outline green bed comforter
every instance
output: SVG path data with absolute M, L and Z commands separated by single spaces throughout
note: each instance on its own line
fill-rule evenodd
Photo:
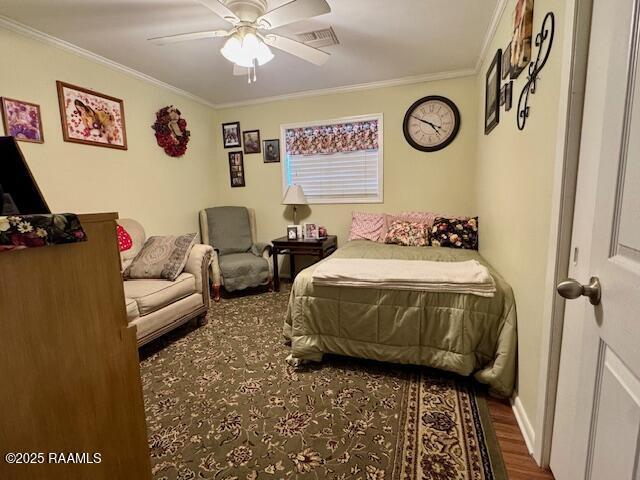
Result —
M 446 261 L 477 260 L 488 268 L 495 281 L 497 290 L 494 297 L 488 298 L 465 294 L 313 285 L 312 281 L 313 265 L 298 274 L 293 284 L 284 327 L 284 336 L 291 341 L 291 359 L 321 361 L 324 352 L 391 362 L 424 365 L 465 375 L 473 374 L 478 381 L 488 385 L 493 393 L 502 396 L 510 396 L 514 387 L 517 344 L 516 323 L 516 311 L 512 289 L 502 278 L 476 251 L 459 249 L 428 247 L 406 247 L 366 241 L 352 241 L 336 251 L 331 258 L 371 258 Z

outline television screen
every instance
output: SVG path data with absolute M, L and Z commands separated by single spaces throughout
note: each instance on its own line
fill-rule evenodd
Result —
M 46 203 L 14 137 L 0 137 L 0 215 L 31 214 L 49 214 L 50 210 Z

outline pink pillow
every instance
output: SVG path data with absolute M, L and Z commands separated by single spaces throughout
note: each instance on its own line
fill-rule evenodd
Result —
M 430 229 L 433 225 L 435 218 L 444 216 L 436 213 L 430 212 L 423 212 L 416 211 L 412 212 L 403 212 L 398 216 L 406 221 L 415 223 L 419 223 L 424 224 Z
M 391 226 L 394 222 L 404 220 L 400 216 L 394 215 L 384 214 L 383 227 L 379 238 L 378 239 L 378 243 L 385 243 L 386 236 Z
M 351 228 L 349 236 L 349 241 L 354 240 L 366 240 L 377 241 L 380 239 L 384 226 L 384 214 L 357 212 L 352 212 L 352 219 Z

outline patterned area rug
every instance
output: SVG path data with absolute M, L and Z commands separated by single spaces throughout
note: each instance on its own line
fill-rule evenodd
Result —
M 289 478 L 387 480 L 485 480 L 506 478 L 503 462 L 489 418 L 486 404 L 473 381 L 423 368 L 394 365 L 327 355 L 323 363 L 296 370 L 284 362 L 289 350 L 282 342 L 281 332 L 289 291 L 233 297 L 211 307 L 208 324 L 200 329 L 186 325 L 143 348 L 141 368 L 154 478 L 159 479 L 211 479 L 244 480 Z

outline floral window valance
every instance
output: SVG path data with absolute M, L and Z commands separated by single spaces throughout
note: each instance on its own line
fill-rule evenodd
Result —
M 374 150 L 378 150 L 378 120 L 362 121 L 328 125 L 323 125 L 286 129 L 286 153 L 292 155 L 303 155 L 330 154 Z

